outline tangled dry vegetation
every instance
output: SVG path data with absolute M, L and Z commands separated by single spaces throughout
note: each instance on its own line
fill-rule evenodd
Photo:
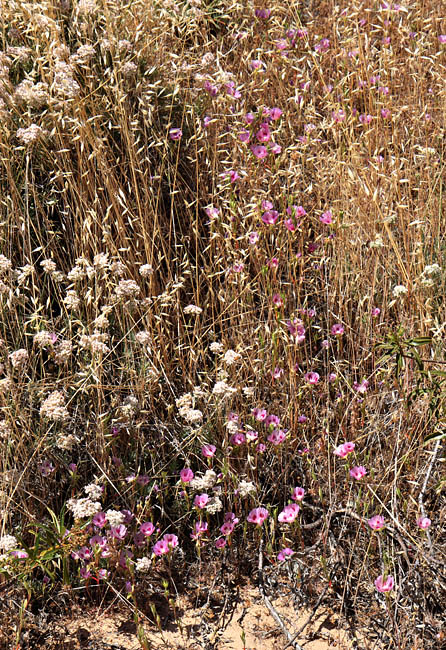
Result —
M 441 2 L 406 0 L 401 4 L 374 1 L 278 0 L 267 7 L 247 0 L 3 0 L 0 63 L 0 336 L 0 589 L 12 599 L 1 624 L 15 647 L 26 648 L 26 610 L 44 611 L 55 598 L 102 603 L 119 596 L 133 610 L 141 647 L 150 647 L 141 622 L 145 615 L 162 628 L 161 609 L 181 627 L 177 600 L 185 590 L 204 605 L 250 575 L 275 614 L 271 599 L 286 587 L 292 606 L 330 606 L 344 619 L 346 630 L 361 629 L 359 648 L 441 648 L 445 637 L 445 483 L 444 468 L 445 210 L 446 20 Z M 300 647 L 276 611 L 290 647 Z M 209 637 L 203 647 L 220 647 Z

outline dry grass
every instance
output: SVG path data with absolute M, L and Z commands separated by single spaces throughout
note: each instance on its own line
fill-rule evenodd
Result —
M 41 598 L 67 584 L 88 589 L 92 579 L 79 576 L 81 565 L 108 570 L 103 589 L 121 592 L 131 583 L 130 601 L 140 608 L 142 593 L 162 592 L 173 607 L 177 580 L 208 562 L 218 579 L 221 561 L 241 573 L 257 566 L 260 537 L 269 571 L 284 572 L 276 553 L 286 546 L 296 551 L 289 563 L 307 573 L 301 596 L 317 602 L 320 586 L 330 584 L 325 597 L 345 615 L 368 623 L 375 632 L 369 647 L 440 647 L 446 578 L 441 572 L 445 559 L 443 441 L 424 441 L 444 425 L 442 370 L 445 323 L 444 240 L 445 114 L 446 23 L 438 3 L 416 1 L 386 9 L 376 2 L 276 2 L 268 18 L 256 17 L 250 2 L 51 0 L 30 3 L 3 0 L 0 56 L 0 337 L 0 479 L 1 535 L 14 535 L 29 558 L 1 557 L 5 576 Z M 103 485 L 102 509 L 128 509 L 134 516 L 125 541 L 110 540 L 110 557 L 80 563 L 70 556 L 99 529 L 65 511 L 68 499 L 85 497 L 84 485 Z M 181 484 L 178 473 L 185 466 L 200 474 L 212 467 L 218 475 L 207 491 L 222 512 L 193 508 L 194 490 Z M 297 484 L 306 488 L 298 523 L 284 524 L 276 519 Z M 282 149 L 259 160 L 250 149 L 262 124 L 269 123 L 271 139 Z M 152 543 L 166 532 L 178 535 L 180 547 L 169 562 L 151 555 Z M 224 550 L 214 548 L 226 511 L 240 519 Z M 149 545 L 139 547 L 131 535 L 149 519 L 158 526 Z M 395 589 L 384 597 L 372 584 L 382 572 L 395 577 Z M 247 522 L 248 512 L 258 506 L 267 507 L 270 516 L 261 528 Z M 337 458 L 332 450 L 345 441 L 355 441 L 355 460 Z M 281 419 L 269 429 L 251 413 L 259 407 Z M 258 429 L 259 440 L 236 446 L 231 435 Z M 373 533 L 366 520 L 378 512 L 386 517 L 386 530 Z M 200 545 L 189 538 L 198 519 L 209 525 Z M 275 226 L 262 222 L 267 200 L 278 213 Z M 294 318 L 306 329 L 300 344 L 288 330 Z M 352 465 L 366 466 L 367 476 L 357 482 L 348 475 Z M 290 206 L 303 206 L 306 214 L 285 224 Z M 149 573 L 134 572 L 137 558 L 148 556 Z M 275 426 L 287 436 L 275 446 L 267 438 Z M 422 532 L 415 523 L 421 515 L 432 518 L 432 528 Z M 251 481 L 257 490 L 244 497 L 239 480 Z M 409 355 L 395 373 L 397 345 Z M 421 349 L 403 343 L 421 336 L 430 338 Z M 268 122 L 265 108 L 279 107 L 283 115 Z M 212 460 L 200 454 L 204 443 L 217 447 Z M 393 345 L 386 362 L 375 344 Z M 321 376 L 314 386 L 304 378 L 311 371 Z M 124 548 L 135 555 L 118 565 Z M 171 139 L 169 130 L 181 128 L 181 139 Z M 331 335 L 332 325 L 342 324 L 343 334 Z M 239 139 L 244 130 L 250 131 L 250 145 Z M 232 170 L 240 176 L 233 183 L 226 174 Z M 331 225 L 320 219 L 331 210 Z

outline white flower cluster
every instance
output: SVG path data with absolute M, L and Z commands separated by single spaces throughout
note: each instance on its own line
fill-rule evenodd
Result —
M 68 290 L 65 297 L 63 301 L 65 305 L 68 309 L 75 310 L 79 307 L 80 303 L 80 299 L 76 291 L 74 290 Z
M 92 516 L 101 510 L 101 506 L 100 502 L 93 502 L 90 498 L 86 497 L 86 498 L 75 499 L 73 498 L 69 500 L 67 504 L 67 508 L 71 511 L 73 515 L 75 520 L 91 517 Z
M 200 491 L 212 488 L 215 484 L 217 480 L 217 474 L 212 470 L 207 470 L 205 474 L 201 477 L 195 476 L 190 483 L 191 488 L 194 490 Z
M 121 280 L 115 288 L 115 293 L 118 298 L 134 298 L 140 294 L 140 288 L 137 283 L 133 280 Z
M 88 497 L 93 500 L 96 500 L 101 498 L 103 491 L 103 487 L 98 485 L 94 483 L 84 486 L 84 490 Z
M 1 439 L 5 440 L 8 439 L 13 436 L 12 435 L 12 431 L 10 427 L 6 421 L 4 420 L 0 420 L 0 441 Z
M 256 491 L 256 487 L 254 483 L 243 480 L 241 480 L 238 487 L 238 493 L 239 493 L 241 497 L 245 497 L 252 493 Z
M 30 79 L 24 79 L 16 88 L 14 94 L 15 99 L 33 108 L 40 108 L 48 102 L 48 84 L 41 82 L 34 84 Z
M 136 560 L 135 568 L 136 572 L 144 573 L 148 572 L 151 566 L 151 562 L 149 558 L 145 557 L 143 557 Z
M 110 525 L 111 526 L 115 526 L 119 525 L 123 523 L 125 519 L 125 516 L 119 511 L 112 509 L 110 509 L 106 511 L 106 517 Z
M 223 398 L 224 399 L 229 397 L 236 393 L 237 389 L 230 386 L 223 379 L 222 381 L 217 381 L 213 387 L 212 394 Z
M 395 298 L 400 298 L 407 295 L 408 293 L 408 289 L 403 285 L 396 285 L 393 289 L 392 293 Z
M 241 355 L 233 350 L 227 350 L 223 358 L 224 362 L 228 365 L 233 365 L 233 364 L 241 359 Z
M 153 267 L 149 264 L 144 264 L 139 267 L 139 274 L 143 277 L 145 278 L 150 276 L 154 271 Z
M 69 418 L 69 413 L 65 405 L 65 399 L 63 393 L 59 391 L 53 391 L 42 403 L 40 409 L 40 416 L 56 422 L 61 422 Z
M 79 341 L 79 345 L 82 349 L 86 349 L 90 350 L 94 354 L 107 354 L 110 352 L 110 348 L 104 342 L 108 340 L 108 334 L 96 330 L 92 335 L 82 335 Z
M 202 308 L 198 306 L 191 304 L 186 306 L 183 310 L 185 314 L 193 314 L 197 315 L 202 313 Z
M 426 266 L 421 274 L 420 278 L 420 282 L 422 286 L 426 287 L 430 287 L 434 286 L 436 280 L 440 277 L 442 269 L 436 262 L 434 264 Z
M 5 536 L 0 537 L 0 549 L 1 549 L 6 552 L 16 549 L 18 544 L 16 537 L 12 535 L 3 535 Z
M 205 507 L 206 511 L 210 513 L 210 514 L 214 514 L 221 511 L 223 508 L 223 504 L 219 497 L 217 496 L 213 496 L 208 502 Z
M 38 347 L 44 347 L 52 345 L 53 341 L 51 335 L 48 331 L 44 330 L 41 331 L 34 335 L 33 339 L 33 343 Z
M 224 347 L 222 343 L 218 342 L 212 342 L 209 347 L 210 351 L 214 353 L 215 354 L 221 353 L 223 351 Z
M 25 145 L 31 144 L 44 137 L 47 133 L 46 131 L 36 124 L 32 123 L 29 127 L 25 128 L 19 128 L 16 133 L 16 136 L 19 141 L 20 142 Z
M 29 357 L 28 353 L 26 349 L 19 349 L 9 354 L 9 359 L 14 369 L 23 369 L 26 364 L 27 364 Z

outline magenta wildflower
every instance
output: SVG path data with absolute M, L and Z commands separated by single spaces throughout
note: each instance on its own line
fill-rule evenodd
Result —
M 282 147 L 278 144 L 274 142 L 271 142 L 270 145 L 270 149 L 273 154 L 277 155 L 281 153 L 282 149 Z
M 241 142 L 245 143 L 249 142 L 250 136 L 250 132 L 247 130 L 243 130 L 243 131 L 239 133 L 239 138 Z
M 296 226 L 294 222 L 291 218 L 284 220 L 284 224 L 288 231 L 293 232 L 296 230 Z
M 205 507 L 209 500 L 209 495 L 205 493 L 199 495 L 197 494 L 194 499 L 194 504 L 197 508 L 202 509 Z
M 268 518 L 269 514 L 267 509 L 262 507 L 251 510 L 247 518 L 247 522 L 253 523 L 260 526 Z
M 152 535 L 155 531 L 155 527 L 152 522 L 144 522 L 140 527 L 139 531 L 144 537 L 148 537 Z
M 443 34 L 438 36 L 438 39 L 441 44 L 446 44 L 446 34 Z
M 268 413 L 267 413 L 266 409 L 262 409 L 255 407 L 252 411 L 252 415 L 254 416 L 257 421 L 264 421 L 267 417 Z
M 220 532 L 225 536 L 231 535 L 235 527 L 235 523 L 232 521 L 225 521 L 221 527 L 220 528 Z
M 374 307 L 376 308 L 373 308 L 371 313 L 373 317 L 376 317 L 380 315 L 381 311 L 382 310 L 378 307 Z
M 247 442 L 253 442 L 257 440 L 259 435 L 257 431 L 251 430 L 247 430 L 246 432 L 246 436 Z
M 270 116 L 272 120 L 277 120 L 281 118 L 283 111 L 279 108 L 277 107 L 273 107 L 270 112 Z
M 327 225 L 330 225 L 333 221 L 333 216 L 331 210 L 328 210 L 322 214 L 319 219 L 320 219 L 321 222 Z
M 342 324 L 336 323 L 338 324 L 334 324 L 331 329 L 331 334 L 335 336 L 339 336 L 343 334 L 344 332 L 344 328 Z
M 361 479 L 367 474 L 367 469 L 363 466 L 354 466 L 350 471 L 350 476 L 356 480 L 360 480 Z
M 127 527 L 123 524 L 118 524 L 120 525 L 112 526 L 110 529 L 110 536 L 115 539 L 120 539 L 120 540 L 124 539 L 127 533 Z
M 304 377 L 308 384 L 314 385 L 317 384 L 320 378 L 320 375 L 316 372 L 307 372 Z
M 201 451 L 203 456 L 207 458 L 209 458 L 213 457 L 216 451 L 216 447 L 211 444 L 207 444 L 202 447 Z
M 181 128 L 171 128 L 169 132 L 169 137 L 173 140 L 177 140 L 181 139 L 183 133 L 182 132 Z
M 225 547 L 227 542 L 226 543 L 226 539 L 223 537 L 219 538 L 215 541 L 215 546 L 217 549 L 221 549 Z
M 194 474 L 192 470 L 189 468 L 183 468 L 180 472 L 180 478 L 183 483 L 188 483 L 194 478 Z
M 268 151 L 266 147 L 262 145 L 252 145 L 250 148 L 255 157 L 261 160 L 262 159 L 266 158 L 268 155 Z
M 194 526 L 194 530 L 191 534 L 191 538 L 194 540 L 199 540 L 202 535 L 208 532 L 208 524 L 207 522 L 197 521 Z
M 107 521 L 106 516 L 104 512 L 99 512 L 94 515 L 92 519 L 92 523 L 99 528 L 102 528 L 106 525 Z
M 81 567 L 80 570 L 80 574 L 81 578 L 86 579 L 88 579 L 90 576 L 91 578 L 91 573 L 87 567 Z
M 282 562 L 291 557 L 294 553 L 294 552 L 291 548 L 287 547 L 278 552 L 277 559 Z
M 279 215 L 278 211 L 274 210 L 266 210 L 261 217 L 261 218 L 263 222 L 264 223 L 268 225 L 275 225 L 279 216 Z
M 245 122 L 246 120 L 247 124 L 251 124 L 254 121 L 255 117 L 253 113 L 249 112 L 245 115 Z
M 293 490 L 291 497 L 293 501 L 302 501 L 305 495 L 305 489 L 301 487 L 295 487 Z
M 278 521 L 282 523 L 292 523 L 296 518 L 299 512 L 300 508 L 295 502 L 294 504 L 290 504 L 284 507 L 283 511 L 278 515 Z
M 280 294 L 276 293 L 274 295 L 273 293 L 272 301 L 275 307 L 282 307 L 284 304 L 284 302 Z
M 271 136 L 269 126 L 266 122 L 261 124 L 260 129 L 256 132 L 256 137 L 259 142 L 267 142 L 270 140 Z
M 391 114 L 391 112 L 389 109 L 385 108 L 381 109 L 381 116 L 383 119 L 387 119 L 390 118 Z
M 366 393 L 367 389 L 368 389 L 369 383 L 367 380 L 364 380 L 360 383 L 359 383 L 355 381 L 353 384 L 353 389 L 362 394 Z
M 163 536 L 163 540 L 167 543 L 170 548 L 173 549 L 177 547 L 178 545 L 178 537 L 174 534 L 170 534 L 168 533 Z
M 317 44 L 316 44 L 314 48 L 316 52 L 324 52 L 328 50 L 330 46 L 330 42 L 328 38 L 324 38 Z
M 279 367 L 275 367 L 273 371 L 272 370 L 271 375 L 273 379 L 277 379 L 281 377 L 284 372 L 284 370 L 283 369 Z
M 268 437 L 268 441 L 275 445 L 278 445 L 282 443 L 286 438 L 286 433 L 284 430 L 278 429 L 274 429 L 270 434 Z
M 265 20 L 269 18 L 271 14 L 271 9 L 267 8 L 263 8 L 265 9 L 256 9 L 255 12 L 255 16 L 261 19 L 263 19 Z
M 254 245 L 259 241 L 260 237 L 258 232 L 254 231 L 250 233 L 249 232 L 248 239 L 250 245 Z
M 374 530 L 381 530 L 384 526 L 384 517 L 381 515 L 375 515 L 368 520 L 368 525 Z
M 237 432 L 231 436 L 229 441 L 230 443 L 231 444 L 235 446 L 239 446 L 243 445 L 246 441 L 246 439 L 245 435 L 241 432 Z
M 160 539 L 153 547 L 152 552 L 158 557 L 169 552 L 169 545 L 167 541 L 163 539 Z
M 262 69 L 266 66 L 265 65 L 261 60 L 251 60 L 250 65 L 250 66 L 252 70 L 257 70 Z
M 420 517 L 417 521 L 417 523 L 418 527 L 422 529 L 426 529 L 430 527 L 431 525 L 431 521 L 429 518 L 425 517 Z
M 384 593 L 391 591 L 394 587 L 394 579 L 392 576 L 388 576 L 385 580 L 383 575 L 380 575 L 374 582 L 376 588 L 379 592 Z

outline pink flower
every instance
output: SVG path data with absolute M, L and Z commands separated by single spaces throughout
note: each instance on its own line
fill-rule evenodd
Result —
M 253 113 L 249 112 L 245 115 L 245 120 L 247 124 L 251 124 L 254 121 L 255 117 Z
M 22 549 L 18 549 L 20 550 L 14 550 L 10 552 L 10 555 L 18 559 L 25 559 L 29 557 L 28 553 L 24 550 Z
M 194 526 L 194 531 L 191 535 L 192 540 L 199 540 L 200 536 L 204 534 L 208 531 L 208 524 L 207 522 L 197 521 Z
M 272 370 L 271 375 L 273 379 L 277 379 L 281 377 L 284 371 L 283 369 L 279 367 L 275 367 L 273 371 Z
M 324 52 L 328 50 L 330 46 L 330 42 L 328 38 L 323 38 L 319 43 L 315 45 L 314 49 L 318 52 Z
M 205 211 L 208 217 L 212 219 L 216 219 L 218 216 L 220 211 L 219 210 L 219 209 L 212 206 L 209 206 L 205 208 Z
M 390 109 L 384 108 L 382 109 L 381 110 L 381 117 L 384 119 L 388 119 L 391 115 Z
M 266 409 L 260 409 L 256 407 L 252 410 L 252 414 L 258 422 L 259 421 L 264 421 L 267 417 L 268 413 L 267 413 Z
M 237 171 L 231 170 L 228 175 L 229 175 L 230 181 L 231 183 L 235 183 L 240 177 Z
M 239 137 L 240 141 L 245 143 L 249 142 L 250 136 L 250 132 L 246 130 L 243 131 L 239 133 Z
M 317 384 L 320 378 L 320 375 L 316 372 L 307 372 L 304 377 L 308 384 L 314 385 Z
M 169 552 L 169 545 L 167 541 L 163 539 L 160 539 L 153 547 L 152 552 L 158 557 Z
M 274 225 L 277 221 L 279 214 L 276 210 L 268 210 L 263 213 L 263 214 L 261 218 L 263 222 L 264 223 L 268 225 Z
M 261 443 L 259 443 L 256 448 L 256 449 L 258 452 L 259 453 L 264 453 L 266 451 L 266 447 L 265 444 Z
M 280 562 L 284 561 L 290 557 L 294 554 L 294 552 L 291 548 L 287 547 L 278 552 L 277 558 Z
M 374 307 L 376 308 L 373 308 L 371 313 L 373 317 L 376 317 L 380 315 L 381 311 L 379 307 Z
M 381 515 L 375 515 L 368 520 L 368 525 L 374 530 L 379 530 L 383 528 L 384 526 L 384 517 Z
M 215 542 L 215 546 L 217 549 L 221 549 L 225 547 L 226 545 L 226 539 L 224 537 L 217 539 Z
M 203 494 L 197 495 L 195 497 L 193 502 L 195 507 L 202 509 L 205 507 L 209 500 L 209 498 L 208 494 L 204 493 Z
M 127 529 L 125 525 L 123 524 L 118 524 L 120 525 L 113 526 L 111 527 L 110 532 L 110 536 L 113 538 L 122 540 L 123 539 L 124 539 L 127 533 Z
M 251 510 L 247 518 L 247 522 L 253 523 L 260 526 L 268 518 L 269 514 L 267 509 L 262 507 Z
M 262 123 L 259 130 L 257 131 L 256 136 L 257 140 L 260 142 L 267 142 L 270 140 L 271 136 L 270 130 L 268 124 L 266 123 Z
M 194 478 L 194 474 L 192 470 L 189 468 L 183 468 L 180 472 L 180 478 L 183 483 L 188 483 Z
M 257 431 L 249 430 L 247 430 L 246 433 L 246 437 L 248 442 L 253 442 L 257 440 L 258 440 L 258 435 L 259 435 Z
M 42 475 L 42 476 L 46 477 L 48 476 L 55 471 L 55 468 L 49 460 L 44 460 L 39 466 L 39 470 Z
M 331 329 L 331 334 L 335 336 L 338 336 L 343 334 L 344 333 L 344 329 L 343 325 L 338 323 L 339 324 L 334 324 Z
M 270 116 L 272 120 L 279 120 L 282 114 L 282 110 L 281 109 L 277 107 L 273 107 L 270 112 Z
M 279 262 L 278 258 L 276 257 L 274 257 L 267 261 L 267 266 L 274 269 L 278 268 Z
M 262 19 L 267 19 L 269 18 L 271 13 L 271 9 L 267 8 L 263 8 L 265 9 L 256 9 L 255 12 L 255 16 Z
M 271 152 L 276 155 L 280 154 L 282 150 L 282 148 L 279 144 L 272 142 L 271 141 L 270 148 Z
M 290 216 L 293 215 L 297 217 L 305 216 L 307 214 L 305 209 L 301 205 L 297 206 L 295 205 L 290 206 L 292 207 L 288 207 L 286 211 Z
M 144 522 L 140 527 L 139 531 L 144 537 L 148 537 L 152 535 L 155 530 L 155 527 L 152 522 Z
M 250 233 L 249 234 L 248 238 L 249 244 L 254 245 L 259 241 L 259 233 L 255 231 L 254 231 Z
M 284 507 L 283 511 L 278 515 L 278 521 L 282 523 L 292 523 L 296 518 L 299 512 L 300 508 L 295 502 L 294 504 L 290 504 Z
M 304 488 L 300 487 L 295 487 L 293 490 L 291 497 L 294 501 L 299 501 L 303 500 L 305 493 L 305 492 Z
M 230 437 L 230 444 L 234 445 L 235 446 L 239 446 L 243 445 L 246 441 L 245 435 L 241 432 L 237 432 Z
M 169 132 L 169 137 L 173 140 L 179 140 L 182 136 L 182 132 L 181 128 L 171 128 Z
M 369 385 L 369 383 L 367 380 L 363 380 L 361 383 L 355 382 L 353 384 L 353 388 L 358 392 L 363 394 L 366 392 Z
M 80 573 L 81 578 L 86 579 L 88 579 L 90 576 L 91 578 L 91 573 L 87 567 L 82 567 L 81 566 Z
M 94 515 L 92 519 L 92 523 L 99 528 L 103 528 L 106 525 L 107 521 L 105 513 L 101 512 L 99 512 Z
M 341 109 L 337 111 L 338 112 L 334 111 L 332 113 L 332 117 L 336 124 L 344 121 L 345 119 L 345 114 L 344 110 Z
M 165 534 L 163 537 L 163 541 L 165 541 L 172 550 L 178 546 L 178 537 L 174 534 Z
M 337 376 L 336 373 L 330 373 L 328 378 L 330 383 L 332 383 L 336 380 Z
M 231 535 L 235 527 L 235 524 L 231 521 L 225 521 L 223 525 L 220 528 L 220 532 L 225 536 Z
M 359 117 L 359 121 L 363 124 L 369 124 L 372 120 L 373 119 L 372 115 L 368 114 L 361 114 Z
M 278 426 L 279 426 L 280 422 L 280 418 L 277 415 L 271 414 L 270 415 L 269 414 L 265 420 L 266 427 L 267 426 L 271 425 Z
M 263 159 L 268 156 L 268 151 L 266 147 L 262 145 L 252 145 L 250 148 L 255 157 L 259 159 Z
M 351 477 L 357 480 L 359 480 L 363 478 L 367 473 L 366 467 L 362 466 L 355 466 L 349 472 Z
M 444 35 L 440 35 L 439 34 L 438 39 L 441 44 L 446 44 L 446 34 L 442 34 Z
M 301 320 L 295 319 L 292 322 L 287 320 L 286 324 L 289 331 L 290 335 L 296 338 L 296 342 L 299 343 L 303 342 L 305 339 L 305 328 Z
M 422 529 L 426 529 L 430 527 L 431 525 L 431 521 L 429 518 L 425 517 L 420 517 L 417 521 L 417 525 Z
M 285 219 L 284 222 L 285 227 L 291 232 L 293 232 L 296 230 L 296 226 L 293 220 L 291 218 L 289 219 Z
M 286 439 L 286 432 L 280 429 L 276 429 L 272 431 L 272 432 L 268 437 L 268 441 L 275 445 L 279 445 L 280 444 Z
M 332 212 L 329 210 L 325 212 L 319 218 L 321 222 L 327 225 L 330 225 L 333 221 Z
M 209 458 L 213 457 L 216 451 L 216 447 L 211 444 L 207 444 L 202 447 L 201 451 L 203 456 L 207 458 Z
M 251 60 L 250 65 L 250 66 L 252 70 L 262 69 L 266 66 L 265 65 L 261 60 Z
M 280 295 L 280 294 L 275 293 L 277 294 L 273 294 L 272 301 L 275 307 L 282 307 L 284 304 L 283 300 Z
M 391 591 L 394 587 L 394 580 L 393 576 L 388 576 L 384 581 L 384 576 L 380 575 L 374 582 L 376 588 L 379 592 L 383 593 Z

